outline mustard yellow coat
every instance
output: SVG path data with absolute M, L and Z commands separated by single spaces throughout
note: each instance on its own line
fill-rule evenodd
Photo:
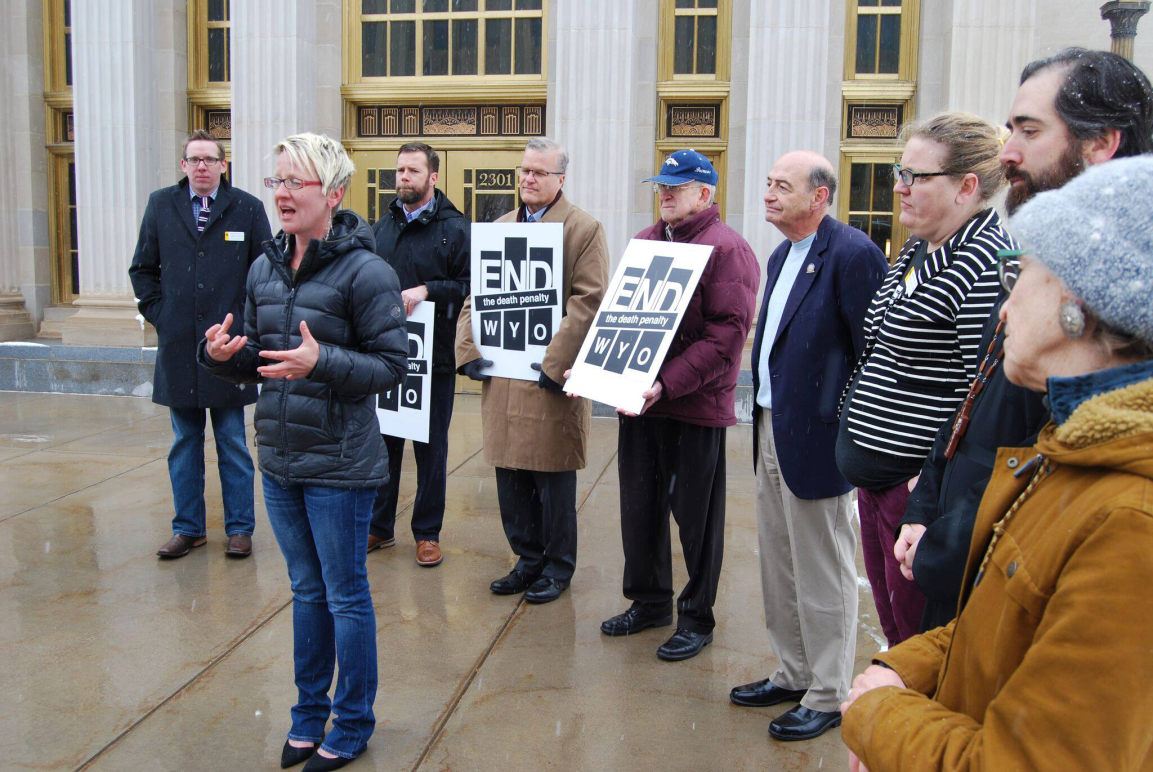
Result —
M 876 658 L 897 672 L 909 689 L 881 688 L 863 694 L 845 714 L 842 739 L 872 772 L 895 770 L 1060 770 L 1064 772 L 1153 771 L 1153 453 L 1153 379 L 1086 400 L 1060 427 L 1046 426 L 1034 448 L 1002 448 L 979 510 L 963 586 L 969 595 L 958 618 L 948 625 L 910 639 Z M 995 527 L 1030 481 L 1031 474 L 1012 474 L 1041 453 L 1055 466 L 1008 522 L 975 589 L 974 581 Z
M 591 426 L 591 403 L 586 399 L 572 399 L 564 394 L 541 389 L 536 382 L 493 377 L 482 385 L 482 420 L 485 463 L 498 467 L 548 472 L 579 470 L 587 466 L 587 444 Z M 564 384 L 563 373 L 573 366 L 608 284 L 609 253 L 602 225 L 563 196 L 544 213 L 541 223 L 563 223 L 564 274 L 563 279 L 563 319 L 546 352 L 541 368 L 555 382 Z M 456 343 L 456 363 L 458 368 L 482 356 L 472 340 L 471 295 L 459 315 Z M 515 210 L 499 218 L 496 222 L 516 222 Z

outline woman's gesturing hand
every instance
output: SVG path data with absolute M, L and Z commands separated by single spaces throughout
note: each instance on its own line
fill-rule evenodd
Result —
M 232 339 L 228 333 L 233 321 L 232 313 L 228 313 L 221 324 L 212 325 L 205 333 L 206 341 L 206 352 L 209 358 L 217 362 L 226 362 L 238 351 L 247 344 L 247 336 L 240 336 Z
M 301 320 L 299 328 L 303 339 L 301 345 L 295 349 L 284 351 L 261 351 L 260 356 L 268 359 L 279 360 L 278 364 L 260 366 L 257 373 L 267 378 L 282 378 L 289 380 L 307 377 L 315 367 L 319 358 L 319 344 L 311 334 L 306 323 Z

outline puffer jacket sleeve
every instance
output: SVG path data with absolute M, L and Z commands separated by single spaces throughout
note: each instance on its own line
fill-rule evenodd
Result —
M 759 278 L 759 267 L 752 281 L 752 287 L 736 266 L 737 260 L 728 252 L 747 248 L 742 245 L 734 248 L 717 247 L 710 259 L 713 276 L 701 279 L 702 306 L 705 322 L 703 335 L 678 355 L 662 364 L 658 377 L 663 386 L 663 398 L 672 400 L 693 392 L 739 364 L 745 342 L 752 324 L 755 304 L 756 283 Z M 755 258 L 750 262 L 756 268 Z
M 351 283 L 349 300 L 350 318 L 354 336 L 359 342 L 358 350 L 353 350 L 321 343 L 318 362 L 308 379 L 327 384 L 335 392 L 350 396 L 360 396 L 388 391 L 403 379 L 407 366 L 407 334 L 399 281 L 395 272 L 385 261 L 374 256 L 357 270 Z
M 215 377 L 228 382 L 243 385 L 260 383 L 260 376 L 257 369 L 261 364 L 259 355 L 260 349 L 257 323 L 258 308 L 254 296 L 254 286 L 260 269 L 254 264 L 249 271 L 246 283 L 243 328 L 243 334 L 247 336 L 247 344 L 226 362 L 217 362 L 208 356 L 206 348 L 207 339 L 203 336 L 199 339 L 197 350 L 197 360 L 204 369 Z M 232 335 L 237 334 L 234 321 L 234 329 L 229 331 Z

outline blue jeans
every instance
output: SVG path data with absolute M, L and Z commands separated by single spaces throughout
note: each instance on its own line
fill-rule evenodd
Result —
M 206 408 L 169 408 L 174 437 L 168 458 L 168 464 L 174 503 L 173 533 L 201 539 L 206 534 L 206 513 L 204 497 L 205 464 L 204 451 Z M 252 534 L 255 526 L 254 505 L 254 467 L 246 445 L 243 407 L 223 408 L 210 408 L 218 459 L 218 468 L 221 484 L 226 535 Z
M 326 751 L 350 760 L 362 752 L 375 727 L 373 708 L 377 686 L 377 659 L 375 618 L 366 569 L 368 531 L 376 488 L 352 489 L 307 485 L 282 486 L 267 475 L 262 475 L 266 508 L 272 528 L 286 561 L 293 592 L 294 659 L 298 701 L 291 711 L 292 723 L 288 739 L 317 743 Z M 338 661 L 340 674 L 334 698 L 330 704 L 328 695 Z M 331 712 L 336 714 L 331 731 L 325 738 L 325 726 Z

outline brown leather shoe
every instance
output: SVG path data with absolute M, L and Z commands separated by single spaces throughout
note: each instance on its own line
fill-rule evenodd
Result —
M 196 538 L 180 534 L 174 534 L 170 540 L 158 550 L 156 554 L 162 558 L 178 558 L 187 555 L 192 548 L 203 546 L 206 542 L 206 537 Z
M 242 558 L 247 557 L 252 553 L 252 543 L 251 536 L 243 534 L 233 534 L 228 540 L 225 551 L 225 555 Z
M 395 538 L 382 539 L 382 538 L 370 534 L 368 538 L 368 544 L 366 552 L 370 553 L 373 551 L 384 548 L 395 546 Z
M 435 566 L 442 562 L 443 556 L 440 548 L 438 542 L 427 540 L 417 541 L 416 558 L 418 565 L 429 567 Z

